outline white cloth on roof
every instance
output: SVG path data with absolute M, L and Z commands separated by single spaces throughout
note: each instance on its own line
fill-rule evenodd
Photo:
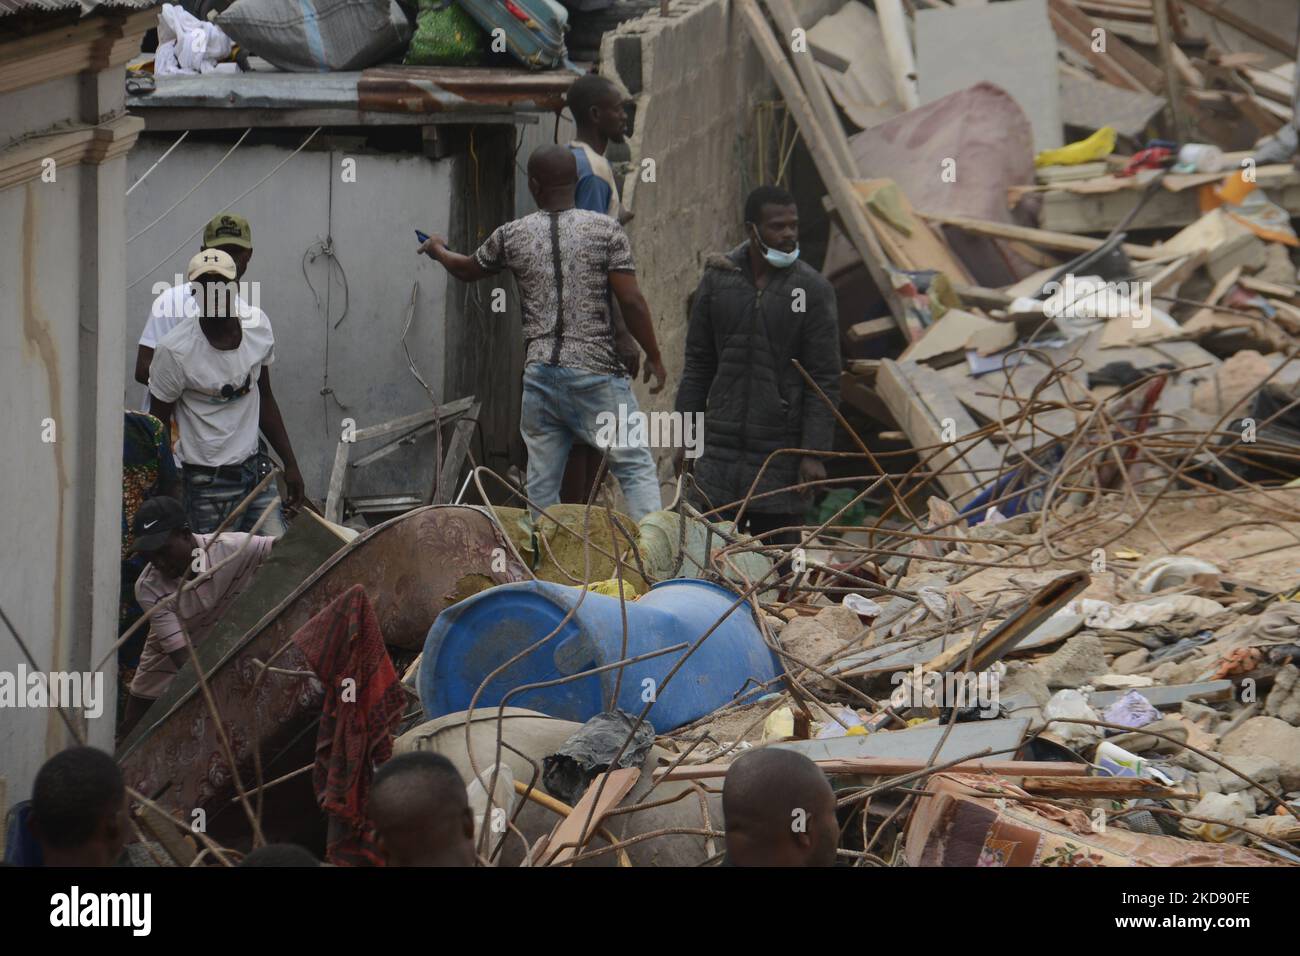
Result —
M 233 41 L 216 24 L 199 20 L 177 4 L 163 4 L 159 13 L 158 36 L 159 44 L 155 52 L 154 69 L 155 76 L 180 75 L 194 75 L 213 72 L 238 72 L 238 64 L 225 62 L 233 50 Z

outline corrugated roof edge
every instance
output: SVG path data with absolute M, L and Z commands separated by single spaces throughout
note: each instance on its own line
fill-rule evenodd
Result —
M 80 7 L 84 17 L 100 9 L 144 10 L 161 4 L 162 0 L 0 0 L 0 17 L 25 12 L 36 12 L 57 13 Z

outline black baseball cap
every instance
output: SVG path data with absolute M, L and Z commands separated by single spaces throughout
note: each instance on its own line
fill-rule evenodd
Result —
M 148 499 L 142 503 L 135 516 L 132 527 L 134 539 L 130 549 L 131 553 L 152 552 L 162 547 L 173 530 L 188 528 L 188 517 L 182 505 L 174 498 L 167 496 L 160 496 Z

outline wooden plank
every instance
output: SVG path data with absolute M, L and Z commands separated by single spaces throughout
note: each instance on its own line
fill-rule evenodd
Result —
M 846 336 L 850 343 L 860 344 L 896 330 L 896 326 L 891 318 L 881 318 L 855 323 L 847 329 Z
M 832 135 L 836 129 L 842 131 L 837 112 L 824 82 L 809 53 L 797 53 L 791 50 L 790 55 L 803 88 L 834 153 L 841 173 L 850 177 L 856 175 L 856 162 L 850 149 L 847 137 Z M 795 31 L 800 29 L 800 24 L 788 0 L 764 0 L 782 34 L 788 39 L 795 35 Z
M 1209 254 L 1202 250 L 1193 254 L 1183 257 L 1164 266 L 1148 280 L 1150 292 L 1153 296 L 1167 292 L 1176 295 L 1180 286 L 1205 263 Z
M 848 373 L 863 379 L 868 385 L 873 384 L 880 365 L 880 359 L 846 359 L 845 363 Z
M 1152 0 L 1156 34 L 1155 43 L 1164 76 L 1164 88 L 1171 127 L 1180 140 L 1186 140 L 1190 129 L 1180 101 L 1180 75 L 1177 69 L 1171 49 L 1176 46 L 1173 37 L 1168 5 L 1168 0 Z
M 1156 46 L 1158 42 L 1158 31 L 1154 24 L 1137 21 L 1096 16 L 1093 21 L 1108 33 L 1121 37 L 1127 40 L 1150 46 Z
M 886 55 L 889 62 L 897 96 L 904 110 L 916 109 L 920 104 L 917 80 L 917 67 L 913 55 L 911 38 L 908 31 L 901 0 L 876 0 L 875 6 L 884 41 Z
M 1168 47 L 1168 53 L 1174 66 L 1185 85 L 1194 89 L 1202 89 L 1205 85 L 1205 78 L 1193 64 L 1190 59 L 1176 43 L 1171 43 Z
M 961 309 L 948 309 L 938 320 L 931 324 L 922 338 L 910 344 L 899 357 L 900 361 L 924 362 L 938 367 L 960 361 L 964 365 L 966 348 L 988 347 L 988 351 L 1000 351 L 1014 344 L 1016 333 L 1013 324 L 997 322 L 981 314 Z
M 1019 355 L 1004 361 L 1003 368 L 971 380 L 965 365 L 943 372 L 950 387 L 978 423 L 1004 422 L 1009 436 L 1020 450 L 1026 451 L 1035 446 L 1043 446 L 1054 440 L 1054 436 L 1069 436 L 1079 427 L 1079 417 L 1068 407 L 1039 409 L 1030 417 L 1015 421 L 1026 409 L 1025 402 L 1037 391 L 1035 401 L 1068 405 L 1086 396 L 1080 377 L 1068 374 L 1045 386 L 1043 382 L 1053 374 L 1051 369 L 1028 356 Z M 1035 325 L 1043 320 L 1035 316 Z
M 446 418 L 431 421 L 399 437 L 388 442 L 357 460 L 349 463 L 352 469 L 357 469 L 388 456 L 419 438 L 438 430 L 450 424 L 461 416 L 457 414 Z
M 1256 91 L 1263 96 L 1289 107 L 1292 102 L 1294 95 L 1294 83 L 1269 71 L 1243 66 L 1242 71 Z
M 896 428 L 896 423 L 887 407 L 867 382 L 857 375 L 846 372 L 841 374 L 840 385 L 840 393 L 841 401 L 888 428 Z
M 1105 37 L 1106 44 L 1105 53 L 1099 55 L 1119 64 L 1123 71 L 1135 79 L 1142 87 L 1153 93 L 1162 93 L 1164 89 L 1164 78 L 1160 69 L 1153 65 L 1116 35 L 1107 33 Z M 1087 39 L 1090 51 L 1094 29 L 1100 29 L 1094 20 L 1067 0 L 1047 0 L 1052 12 Z
M 952 252 L 940 236 L 936 235 L 928 223 L 917 215 L 903 191 L 890 179 L 853 180 L 852 186 L 868 215 L 874 222 L 877 236 L 890 259 L 896 266 L 909 271 L 935 269 L 945 274 L 951 281 L 968 282 L 973 281 L 965 266 Z M 911 231 L 911 235 L 906 235 L 870 207 L 868 200 L 879 191 L 890 187 L 894 189 L 898 202 L 898 212 Z
M 819 173 L 841 215 L 848 236 L 900 329 L 907 335 L 906 312 L 885 266 L 885 257 L 869 221 L 859 205 L 847 179 L 840 174 L 836 151 L 829 143 L 828 136 L 843 135 L 843 129 L 823 130 L 812 104 L 800 86 L 797 77 L 785 59 L 781 48 L 757 5 L 757 0 L 737 0 L 746 27 L 799 128 Z
M 355 441 L 368 440 L 418 426 L 437 419 L 447 421 L 450 417 L 464 413 L 474 402 L 473 395 L 446 403 L 375 425 L 357 429 L 354 436 Z
M 1294 43 L 1274 34 L 1251 20 L 1223 7 L 1222 0 L 1181 0 L 1258 42 L 1292 59 L 1296 59 L 1297 53 Z
M 1137 92 L 1153 92 L 1125 69 L 1112 57 L 1093 51 L 1091 37 L 1086 33 L 1081 31 L 1061 16 L 1055 7 L 1049 9 L 1049 17 L 1059 40 L 1085 59 L 1104 79 L 1118 86 Z
M 336 449 L 336 453 L 329 483 L 325 507 L 325 519 L 337 524 L 342 523 L 343 500 L 346 493 L 348 473 L 347 465 L 352 442 L 340 441 Z
M 837 12 L 822 18 L 807 33 L 809 47 L 817 57 L 817 50 L 825 50 L 849 63 L 844 74 L 825 67 L 820 70 L 831 96 L 858 129 L 867 129 L 902 112 L 902 106 L 897 102 L 887 58 L 878 55 L 884 43 L 880 26 L 874 11 L 864 4 L 846 4 Z
M 576 855 L 582 848 L 577 844 L 586 825 L 585 844 L 597 831 L 605 814 L 623 800 L 640 779 L 641 771 L 637 768 L 624 768 L 602 774 L 593 780 L 571 812 L 552 832 L 542 861 L 542 865 L 558 865 Z M 601 782 L 606 780 L 602 790 Z M 598 790 L 601 795 L 596 799 Z
M 1056 798 L 1093 798 L 1126 799 L 1152 798 L 1159 799 L 1183 799 L 1187 796 L 1155 780 L 1136 777 L 1122 776 L 1115 777 L 1063 776 L 1058 777 L 1026 776 L 1020 784 L 1021 788 L 1034 795 Z
M 470 447 L 473 435 L 478 424 L 477 420 L 481 404 L 476 402 L 456 424 L 441 467 L 438 482 L 432 483 L 425 503 L 445 504 L 451 502 L 458 490 L 457 485 L 463 464 Z
M 920 214 L 928 220 L 982 235 L 1027 242 L 1041 247 L 1077 253 L 1088 252 L 1100 247 L 1104 241 L 1067 233 L 964 217 L 933 214 Z M 1162 258 L 1161 252 L 1151 247 L 1124 243 L 1121 248 L 1130 258 L 1139 260 Z
M 1063 233 L 1105 233 L 1120 223 L 1132 210 L 1137 197 L 1129 190 L 1114 193 L 1085 195 L 1072 193 L 1062 189 L 1043 192 L 1039 220 L 1041 228 Z M 1147 202 L 1128 227 L 1131 231 L 1185 226 L 1198 220 L 1203 215 L 1194 188 L 1176 192 L 1159 189 Z M 1293 217 L 1300 214 L 1300 176 L 1292 170 L 1283 176 L 1265 175 L 1260 168 L 1257 172 L 1260 185 L 1269 199 L 1286 209 Z
M 1091 582 L 1089 574 L 1083 571 L 1076 571 L 1056 578 L 1045 585 L 1029 599 L 1023 607 L 1005 619 L 989 633 L 980 637 L 971 660 L 970 671 L 984 670 L 999 660 L 1073 598 L 1086 589 Z
M 1030 775 L 1040 780 L 1056 776 L 1077 777 L 1087 772 L 1088 766 L 1084 764 L 980 758 L 963 762 L 948 768 L 944 772 L 989 773 L 1014 777 Z M 902 759 L 878 757 L 827 759 L 813 761 L 828 775 L 894 776 L 919 772 L 929 764 L 926 759 Z M 670 769 L 666 767 L 655 769 L 654 774 L 655 781 L 684 781 L 724 778 L 730 766 L 730 763 L 713 762 L 703 764 L 683 765 Z
M 988 441 L 961 441 L 962 437 L 978 430 L 978 426 L 945 384 L 938 372 L 923 365 L 898 363 L 884 360 L 878 373 L 876 390 L 915 448 L 927 449 L 920 454 L 932 470 L 949 467 L 935 479 L 954 502 L 957 498 L 974 493 L 996 478 L 1002 463 L 1000 455 Z M 950 434 L 955 434 L 957 441 L 945 440 L 945 421 L 951 422 Z

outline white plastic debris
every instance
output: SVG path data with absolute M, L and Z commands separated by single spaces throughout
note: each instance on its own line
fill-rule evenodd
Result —
M 859 594 L 851 593 L 845 595 L 841 602 L 844 607 L 863 617 L 878 617 L 884 609 L 876 602 Z
M 1067 746 L 1076 748 L 1088 746 L 1101 738 L 1100 728 L 1084 724 L 1061 722 L 1053 722 L 1063 719 L 1096 721 L 1100 719 L 1096 712 L 1091 708 L 1083 694 L 1077 690 L 1065 689 L 1056 692 L 1048 701 L 1043 710 L 1047 733 Z

